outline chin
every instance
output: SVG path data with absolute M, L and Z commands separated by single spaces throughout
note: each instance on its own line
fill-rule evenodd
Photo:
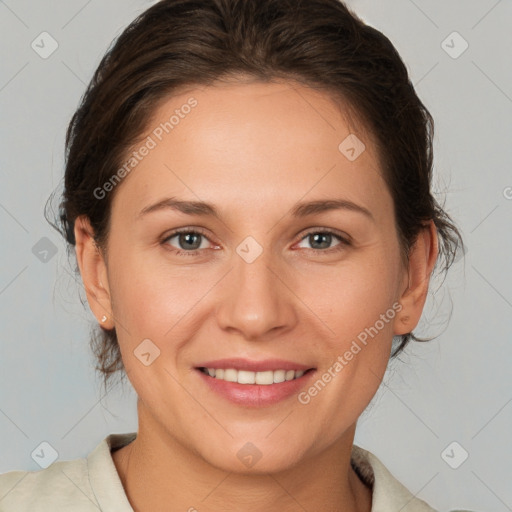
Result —
M 199 452 L 207 463 L 224 471 L 241 475 L 254 475 L 261 474 L 276 473 L 287 470 L 296 465 L 300 460 L 301 454 L 293 445 L 287 444 L 283 446 L 282 441 L 277 445 L 266 440 L 259 442 L 257 439 L 252 442 L 249 440 L 235 440 L 228 446 L 216 443 L 214 451 L 208 450 L 208 453 L 200 449 Z

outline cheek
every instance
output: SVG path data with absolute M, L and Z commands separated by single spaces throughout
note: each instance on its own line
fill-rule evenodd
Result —
M 294 280 L 294 289 L 296 293 L 324 323 L 327 327 L 329 338 L 337 339 L 340 346 L 350 338 L 356 337 L 361 331 L 372 326 L 379 320 L 380 316 L 390 309 L 397 300 L 397 289 L 399 270 L 396 260 L 378 254 L 372 258 L 356 259 L 336 269 L 331 267 L 313 271 L 303 278 Z M 388 321 L 383 327 L 379 321 L 379 330 L 392 331 L 392 322 Z M 394 310 L 386 316 L 394 317 Z
M 156 262 L 150 262 L 145 258 L 120 252 L 124 257 L 116 262 L 112 262 L 111 289 L 112 303 L 115 317 L 124 328 L 124 335 L 128 334 L 135 344 L 138 339 L 151 338 L 160 339 L 182 318 L 188 313 L 196 301 L 196 295 L 200 296 L 201 286 L 187 279 L 183 273 L 176 272 L 170 273 L 170 267 Z
M 344 429 L 357 420 L 373 398 L 380 385 L 388 364 L 393 337 L 393 323 L 397 313 L 398 303 L 394 302 L 394 296 L 383 287 L 362 288 L 354 283 L 350 285 L 346 284 L 341 293 L 339 288 L 330 288 L 332 302 L 324 301 L 327 313 L 321 318 L 334 332 L 319 338 L 315 351 L 319 356 L 319 368 L 317 380 L 300 396 L 301 404 L 308 403 L 316 416 L 328 418 L 325 436 L 334 441 Z
M 323 413 L 333 416 L 333 425 L 341 425 L 355 411 L 361 413 L 377 391 L 388 364 L 393 336 L 395 319 L 400 308 L 396 292 L 399 268 L 391 250 L 388 255 L 383 253 L 347 265 L 334 272 L 329 268 L 329 280 L 319 275 L 311 276 L 297 293 L 317 316 L 322 320 L 322 325 L 329 326 L 316 339 L 315 351 L 321 368 L 318 378 L 328 382 L 325 391 L 321 382 L 317 387 L 323 396 L 318 401 L 317 406 L 329 408 Z M 322 286 L 311 286 L 312 281 Z

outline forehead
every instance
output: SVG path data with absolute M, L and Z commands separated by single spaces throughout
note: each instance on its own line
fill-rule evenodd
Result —
M 383 191 L 384 185 L 375 146 L 370 135 L 344 105 L 334 101 L 329 94 L 291 82 L 256 82 L 218 82 L 211 86 L 190 87 L 161 101 L 155 109 L 138 144 L 132 149 L 136 152 L 146 146 L 151 147 L 130 171 L 123 184 L 132 206 L 141 207 L 158 196 L 182 194 L 189 199 L 200 199 L 215 203 L 225 200 L 233 203 L 262 205 L 262 201 L 292 204 L 307 194 L 311 199 L 339 192 L 348 199 L 376 203 L 388 200 Z
M 209 135 L 212 139 L 220 130 L 214 128 L 236 127 L 236 132 L 245 137 L 249 130 L 252 137 L 266 134 L 275 136 L 280 128 L 288 128 L 281 135 L 279 142 L 287 141 L 293 143 L 292 135 L 317 146 L 320 138 L 327 144 L 333 140 L 336 147 L 340 136 L 356 133 L 368 142 L 367 149 L 373 154 L 372 134 L 366 128 L 353 107 L 344 101 L 325 90 L 314 89 L 290 80 L 276 80 L 265 82 L 253 79 L 217 80 L 213 85 L 181 88 L 173 95 L 158 102 L 145 130 L 149 133 L 158 128 L 159 124 L 173 119 L 173 132 L 194 130 L 196 134 L 200 134 L 203 143 Z M 193 97 L 197 106 L 189 110 L 188 105 Z M 186 117 L 190 119 L 185 123 L 180 123 Z M 182 124 L 179 131 L 177 123 Z

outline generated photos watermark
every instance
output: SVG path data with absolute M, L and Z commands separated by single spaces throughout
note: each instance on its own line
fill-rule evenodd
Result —
M 185 104 L 174 110 L 174 114 L 170 116 L 168 120 L 160 123 L 144 141 L 137 150 L 133 151 L 122 166 L 100 187 L 95 188 L 93 192 L 94 197 L 99 200 L 104 199 L 107 195 L 110 192 L 155 148 L 165 135 L 170 133 L 199 103 L 194 97 L 190 97 Z
M 328 383 L 337 376 L 362 349 L 361 344 L 366 347 L 369 336 L 372 340 L 396 315 L 396 313 L 401 311 L 403 307 L 400 303 L 395 302 L 392 307 L 386 310 L 372 326 L 366 328 L 357 335 L 357 339 L 353 340 L 349 349 L 345 351 L 343 355 L 339 355 L 335 361 L 321 376 L 315 383 L 306 390 L 298 394 L 298 399 L 299 403 L 306 405 L 310 403 L 312 398 L 318 395 L 319 392 L 323 390 Z

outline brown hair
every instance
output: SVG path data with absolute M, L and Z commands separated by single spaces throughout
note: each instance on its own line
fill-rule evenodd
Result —
M 385 179 L 394 200 L 396 223 L 402 250 L 406 256 L 425 222 L 433 220 L 438 232 L 440 252 L 436 266 L 444 259 L 443 271 L 449 268 L 462 241 L 459 231 L 431 193 L 433 119 L 415 92 L 404 64 L 391 42 L 379 31 L 365 24 L 339 0 L 161 0 L 137 17 L 113 43 L 101 61 L 68 127 L 66 138 L 66 162 L 64 192 L 60 208 L 60 230 L 72 246 L 75 242 L 73 232 L 76 216 L 85 215 L 90 219 L 99 248 L 106 248 L 111 202 L 115 189 L 101 200 L 93 192 L 111 179 L 123 162 L 123 158 L 140 136 L 159 102 L 185 86 L 210 85 L 219 79 L 244 75 L 263 82 L 278 79 L 292 80 L 310 87 L 324 89 L 355 112 L 376 141 Z M 90 343 L 106 385 L 111 375 L 124 368 L 115 330 L 100 329 Z M 424 341 L 410 333 L 403 336 L 391 356 L 396 357 L 411 340 Z

